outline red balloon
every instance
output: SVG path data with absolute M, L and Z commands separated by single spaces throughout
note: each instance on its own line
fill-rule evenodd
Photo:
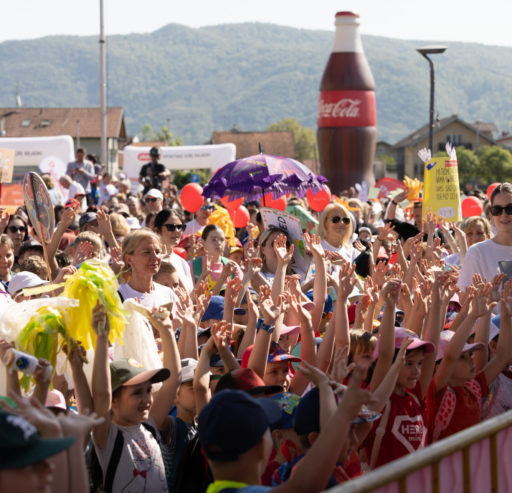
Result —
M 488 188 L 486 192 L 487 196 L 490 202 L 491 198 L 491 195 L 494 190 L 499 184 L 498 182 L 491 184 Z
M 222 198 L 221 197 L 221 202 L 228 211 L 231 211 L 236 209 L 240 206 L 241 206 L 244 200 L 243 196 L 242 198 L 236 199 L 232 201 L 228 200 L 231 198 L 227 195 Z
M 187 251 L 183 248 L 179 247 L 175 247 L 174 249 L 173 247 L 173 252 L 181 257 L 186 260 L 187 258 Z
M 248 209 L 242 205 L 236 209 L 228 211 L 235 227 L 236 228 L 244 228 L 248 224 L 250 216 Z
M 273 199 L 271 193 L 264 194 L 262 206 L 272 208 L 283 211 L 286 209 L 287 201 L 285 196 L 282 196 L 277 199 Z
M 183 208 L 187 211 L 193 213 L 197 212 L 201 208 L 204 203 L 204 197 L 200 194 L 202 194 L 202 188 L 199 184 L 195 183 L 189 183 L 183 187 L 180 194 L 180 198 Z
M 477 197 L 471 196 L 464 199 L 461 205 L 462 213 L 463 217 L 465 218 L 473 216 L 481 216 L 483 211 L 483 207 L 481 201 Z
M 307 195 L 307 201 L 312 210 L 319 212 L 323 211 L 324 208 L 330 203 L 331 199 L 331 193 L 329 189 L 326 185 L 323 185 L 321 191 L 315 194 L 313 194 L 311 190 L 308 190 Z

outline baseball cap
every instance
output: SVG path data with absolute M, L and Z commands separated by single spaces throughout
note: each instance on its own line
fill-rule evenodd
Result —
M 87 224 L 96 220 L 97 220 L 97 214 L 94 212 L 86 212 L 80 217 L 79 222 L 79 227 L 81 228 L 85 226 Z
M 23 289 L 35 287 L 48 284 L 49 282 L 40 278 L 39 276 L 34 273 L 27 271 L 21 271 L 12 277 L 8 287 L 8 292 L 12 297 Z
M 280 419 L 281 413 L 279 407 L 274 401 L 266 399 L 256 400 L 245 392 L 238 390 L 224 390 L 216 394 L 203 409 L 198 418 L 198 438 L 208 459 L 216 461 L 232 461 L 237 460 L 239 456 L 259 443 L 269 426 Z
M 163 200 L 163 196 L 161 192 L 157 189 L 150 189 L 144 196 L 144 198 L 149 197 L 151 197 Z
M 186 358 L 181 360 L 182 374 L 181 383 L 185 383 L 193 381 L 195 372 L 198 362 L 196 359 L 190 358 Z
M 71 437 L 51 439 L 44 439 L 40 437 L 36 428 L 22 417 L 2 411 L 0 411 L 0 470 L 19 468 L 30 465 L 57 454 L 71 446 L 74 442 L 76 438 Z
M 278 362 L 282 361 L 299 362 L 302 360 L 301 359 L 291 354 L 286 352 L 277 342 L 273 341 L 272 340 L 269 350 L 267 361 L 270 362 Z
M 226 389 L 235 389 L 244 391 L 251 395 L 262 394 L 266 395 L 278 393 L 283 391 L 283 387 L 279 385 L 265 385 L 264 381 L 251 369 L 247 368 L 239 368 L 223 375 L 221 379 L 218 382 L 215 392 L 217 393 Z
M 270 425 L 271 430 L 278 429 L 286 429 L 293 428 L 293 423 L 298 405 L 300 401 L 300 396 L 290 392 L 281 392 L 270 397 L 261 399 L 259 400 L 268 399 L 272 400 L 278 404 L 281 412 L 281 416 L 279 420 Z
M 455 333 L 454 331 L 448 330 L 443 330 L 440 334 L 437 357 L 436 360 L 441 360 L 444 356 L 444 354 L 449 344 Z M 461 353 L 483 349 L 485 347 L 483 343 L 478 342 L 476 343 L 465 343 L 462 349 Z
M 66 402 L 63 393 L 56 389 L 54 389 L 50 391 L 49 390 L 45 404 L 45 407 L 54 408 L 65 411 L 67 410 Z
M 201 320 L 203 322 L 204 322 L 210 319 L 221 320 L 223 319 L 224 305 L 224 297 L 217 295 L 211 297 L 209 304 Z
M 328 313 L 333 311 L 333 301 L 329 294 L 328 296 L 327 294 L 326 299 L 324 305 L 323 313 Z M 306 295 L 313 303 L 314 299 L 314 294 L 313 290 L 306 292 Z
M 148 381 L 152 383 L 162 382 L 170 377 L 170 372 L 167 368 L 163 368 L 151 370 L 147 370 L 138 362 L 132 358 L 122 358 L 114 361 L 110 363 L 111 380 L 112 392 L 114 392 L 122 386 L 136 385 Z
M 399 349 L 401 346 L 403 340 L 408 336 L 412 340 L 407 349 L 408 351 L 422 347 L 425 351 L 425 353 L 431 353 L 435 351 L 435 345 L 431 342 L 420 339 L 415 333 L 408 329 L 399 327 L 395 327 L 395 349 Z M 374 359 L 378 358 L 380 343 L 380 336 L 375 347 L 374 355 Z

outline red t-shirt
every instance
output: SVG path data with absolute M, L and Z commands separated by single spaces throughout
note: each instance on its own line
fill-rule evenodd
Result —
M 436 416 L 446 393 L 450 391 L 452 398 L 455 398 L 455 407 L 451 409 L 451 405 L 445 404 L 444 419 L 449 420 L 447 426 L 443 426 L 443 428 L 439 435 L 439 440 L 472 426 L 480 422 L 481 408 L 481 399 L 487 396 L 489 392 L 487 385 L 485 374 L 483 372 L 479 372 L 474 379 L 469 381 L 463 386 L 450 387 L 446 386 L 441 392 L 437 392 L 435 386 L 435 378 L 433 378 L 429 386 L 426 397 L 427 407 L 427 422 L 430 433 L 429 442 L 435 441 L 433 435 L 436 425 Z M 449 416 L 451 413 L 451 420 Z
M 404 456 L 424 447 L 427 441 L 427 432 L 424 400 L 422 395 L 419 381 L 413 391 L 406 390 L 405 395 L 392 394 L 389 401 L 390 408 L 384 434 L 381 441 L 375 468 Z M 377 431 L 386 412 L 386 408 L 384 408 L 382 417 L 375 422 L 365 442 L 365 446 L 369 462 L 371 462 L 372 453 Z

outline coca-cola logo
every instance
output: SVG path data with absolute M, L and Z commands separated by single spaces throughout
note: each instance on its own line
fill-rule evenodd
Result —
M 321 98 L 319 102 L 319 116 L 325 118 L 359 118 L 360 114 L 360 106 L 362 102 L 360 99 L 343 98 L 336 102 L 326 102 Z

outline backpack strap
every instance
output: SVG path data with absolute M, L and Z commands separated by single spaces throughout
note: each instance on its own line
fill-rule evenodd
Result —
M 124 438 L 122 433 L 120 429 L 118 429 L 113 449 L 108 465 L 105 477 L 104 485 L 103 489 L 105 493 L 111 493 L 114 479 L 115 475 L 121 456 L 123 450 L 124 442 Z
M 445 391 L 442 397 L 440 405 L 434 419 L 434 428 L 432 434 L 432 442 L 437 441 L 441 435 L 442 431 L 446 429 L 451 421 L 456 407 L 456 395 L 454 391 L 451 387 L 447 386 Z
M 375 432 L 375 437 L 371 453 L 370 462 L 370 468 L 374 469 L 377 461 L 381 443 L 386 430 L 387 424 L 388 424 L 391 407 L 391 403 L 389 399 L 386 404 L 385 409 L 378 427 Z

